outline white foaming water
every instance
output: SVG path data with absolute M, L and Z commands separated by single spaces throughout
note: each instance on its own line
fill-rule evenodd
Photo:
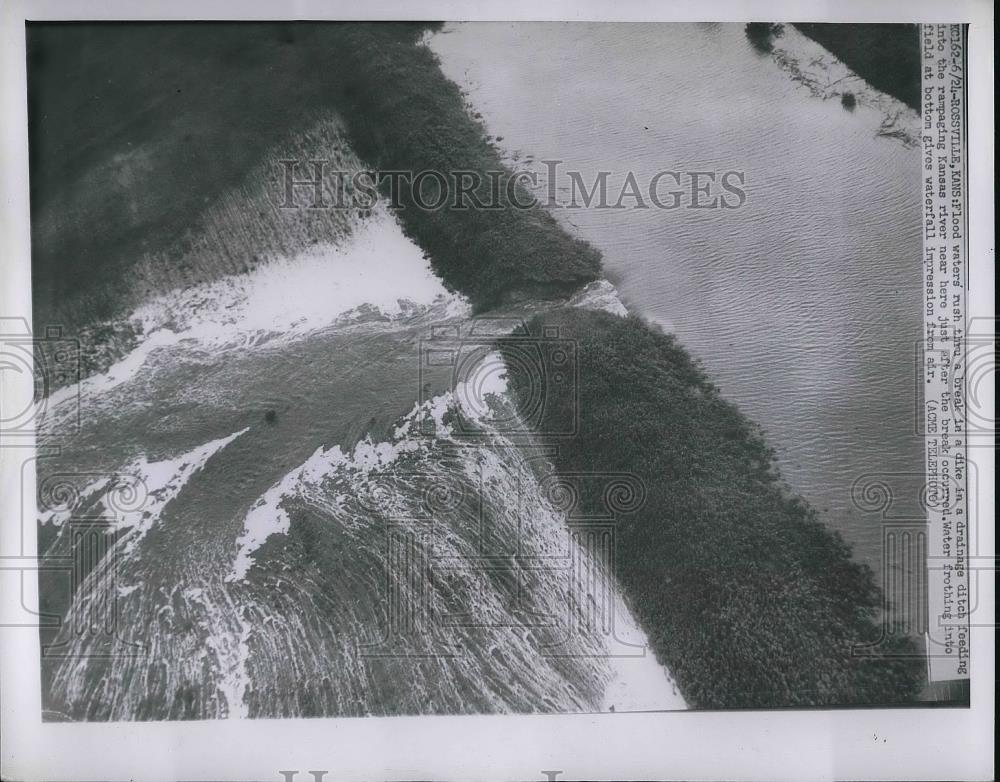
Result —
M 366 474 L 376 468 L 384 468 L 396 460 L 400 454 L 419 449 L 421 444 L 415 440 L 404 439 L 391 443 L 374 443 L 368 437 L 347 454 L 338 446 L 317 449 L 302 465 L 287 474 L 259 498 L 244 519 L 244 532 L 237 542 L 237 554 L 231 571 L 224 580 L 231 582 L 244 579 L 253 563 L 252 554 L 272 535 L 288 533 L 290 519 L 281 502 L 306 486 L 317 484 L 334 469 L 343 468 Z
M 347 453 L 337 446 L 318 451 L 265 493 L 244 520 L 244 533 L 237 541 L 237 556 L 226 582 L 242 581 L 254 563 L 254 552 L 272 535 L 289 533 L 290 519 L 282 503 L 295 500 L 325 509 L 340 527 L 361 540 L 375 521 L 358 511 L 359 496 L 378 502 L 379 512 L 389 518 L 398 513 L 411 514 L 411 495 L 422 491 L 406 484 L 416 474 L 426 481 L 429 469 L 434 476 L 433 455 L 443 444 L 462 445 L 464 454 L 456 468 L 482 494 L 479 500 L 496 513 L 518 515 L 524 496 L 529 496 L 530 513 L 506 531 L 521 538 L 529 551 L 546 552 L 549 557 L 562 548 L 568 531 L 560 513 L 548 507 L 534 478 L 527 487 L 519 452 L 499 433 L 488 427 L 494 411 L 510 412 L 505 373 L 492 369 L 503 365 L 499 354 L 485 356 L 481 371 L 471 373 L 474 379 L 461 384 L 454 390 L 417 405 L 394 430 L 389 441 L 376 443 L 368 437 Z M 631 614 L 616 584 L 610 599 L 614 628 L 613 637 L 596 632 L 579 642 L 584 656 L 589 656 L 592 675 L 598 677 L 603 695 L 595 701 L 578 703 L 578 708 L 608 710 L 673 710 L 687 708 L 667 669 L 659 664 L 648 647 L 648 639 Z M 447 415 L 460 411 L 486 428 L 483 440 L 472 444 L 455 436 Z M 470 555 L 460 547 L 461 533 L 445 531 L 435 545 L 436 556 L 459 560 Z M 532 643 L 512 631 L 502 647 L 504 655 L 528 654 Z M 550 588 L 534 597 L 550 607 L 569 597 L 569 593 Z M 435 434 L 432 438 L 417 433 L 421 422 L 433 422 Z M 479 609 L 494 614 L 504 610 L 489 598 Z M 405 456 L 418 458 L 401 470 L 389 469 Z M 380 481 L 389 481 L 390 492 L 380 494 L 374 486 Z M 245 689 L 245 676 L 236 676 L 232 681 Z M 535 676 L 552 676 L 545 665 Z M 502 701 L 496 701 L 496 709 L 505 710 Z M 431 480 L 430 488 L 443 486 Z M 600 568 L 601 564 L 591 563 L 588 568 Z
M 474 421 L 484 423 L 492 419 L 498 403 L 502 402 L 508 388 L 506 368 L 502 357 L 496 350 L 485 356 L 467 377 L 456 385 L 454 393 L 456 403 L 465 415 Z
M 603 311 L 621 317 L 628 315 L 628 310 L 620 298 L 618 291 L 612 283 L 604 279 L 590 283 L 572 297 L 567 306 Z
M 96 479 L 74 493 L 69 502 L 64 503 L 58 502 L 47 503 L 48 509 L 39 513 L 39 523 L 44 524 L 51 524 L 59 528 L 72 517 L 73 512 L 91 501 L 103 495 L 111 480 L 111 476 L 105 476 Z
M 405 237 L 397 221 L 381 206 L 342 244 L 321 244 L 293 257 L 274 260 L 247 273 L 157 297 L 141 305 L 131 316 L 146 336 L 140 344 L 105 372 L 54 392 L 47 401 L 50 411 L 79 395 L 83 402 L 100 396 L 134 378 L 155 351 L 188 342 L 207 349 L 246 348 L 279 340 L 292 340 L 334 325 L 352 323 L 363 319 L 391 321 L 416 315 L 432 307 L 440 308 L 442 317 L 457 316 L 470 310 L 466 299 L 446 289 L 416 245 Z
M 77 492 L 72 503 L 45 511 L 39 515 L 39 522 L 60 527 L 71 518 L 74 512 L 88 504 L 96 501 L 100 516 L 114 519 L 114 530 L 127 533 L 118 541 L 124 545 L 123 554 L 131 553 L 150 529 L 157 523 L 164 509 L 182 490 L 192 477 L 202 469 L 210 458 L 246 432 L 248 427 L 228 436 L 208 442 L 178 456 L 152 462 L 143 454 L 106 476 L 96 479 Z
M 272 261 L 245 275 L 235 276 L 182 293 L 160 297 L 144 305 L 135 315 L 145 326 L 177 323 L 181 329 L 179 339 L 196 339 L 209 344 L 229 344 L 237 339 L 249 341 L 272 334 L 297 335 L 324 328 L 347 316 L 363 314 L 360 309 L 391 319 L 451 297 L 439 279 L 435 277 L 421 251 L 404 234 L 395 219 L 380 207 L 370 219 L 361 223 L 346 243 L 318 245 L 294 257 Z
M 365 476 L 375 469 L 384 469 L 397 460 L 400 455 L 428 447 L 426 438 L 410 437 L 410 425 L 426 414 L 437 422 L 439 429 L 446 431 L 442 418 L 451 397 L 447 395 L 430 400 L 423 405 L 415 405 L 414 409 L 396 429 L 392 442 L 373 442 L 369 435 L 346 454 L 338 444 L 328 448 L 320 447 L 301 465 L 287 474 L 259 498 L 244 519 L 244 531 L 237 541 L 237 553 L 232 569 L 225 579 L 229 583 L 244 579 L 253 563 L 253 554 L 272 535 L 287 533 L 291 520 L 282 505 L 283 500 L 300 492 L 306 487 L 318 485 L 326 476 L 339 469 Z
M 47 400 L 47 408 L 54 411 L 65 402 L 77 398 L 77 394 L 82 399 L 99 396 L 130 380 L 137 375 L 148 357 L 157 349 L 176 344 L 181 337 L 169 329 L 158 328 L 148 333 L 147 337 L 134 349 L 103 373 L 84 379 L 78 383 L 60 388 L 51 394 Z
M 156 523 L 166 505 L 178 495 L 194 474 L 200 471 L 210 458 L 249 430 L 245 428 L 228 436 L 211 441 L 179 456 L 159 461 L 149 461 L 144 455 L 120 470 L 120 474 L 134 476 L 139 482 L 140 490 L 144 493 L 143 502 L 136 507 L 114 510 L 117 529 L 129 531 L 124 553 L 130 552 Z
M 225 701 L 225 717 L 229 719 L 242 719 L 249 717 L 246 696 L 251 684 L 248 667 L 250 656 L 250 639 L 254 628 L 245 618 L 240 608 L 223 603 L 229 610 L 223 612 L 231 620 L 235 620 L 236 628 L 226 628 L 220 609 L 202 587 L 183 591 L 183 597 L 198 609 L 205 618 L 205 622 L 213 626 L 213 632 L 206 635 L 206 647 L 214 653 L 220 670 L 215 685 Z

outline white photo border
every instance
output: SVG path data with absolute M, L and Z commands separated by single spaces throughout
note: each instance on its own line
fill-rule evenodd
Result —
M 546 779 L 556 770 L 558 779 L 993 779 L 994 629 L 973 627 L 971 708 L 850 709 L 558 715 L 107 723 L 41 723 L 38 629 L 1 626 L 23 594 L 37 605 L 37 578 L 10 566 L 21 555 L 35 555 L 34 522 L 25 524 L 25 549 L 21 552 L 20 465 L 31 449 L 4 449 L 0 461 L 0 759 L 5 779 L 150 779 L 283 780 L 282 771 L 298 770 L 296 780 L 311 780 L 310 770 L 327 771 L 324 779 Z M 98 0 L 31 2 L 17 0 L 0 8 L 0 167 L 0 316 L 31 317 L 24 20 L 115 19 L 355 19 L 711 21 L 969 22 L 969 317 L 994 317 L 993 138 L 993 6 L 985 0 L 872 2 L 697 2 L 523 0 L 469 3 L 445 0 L 358 3 L 309 0 L 281 3 L 210 0 Z M 982 519 L 994 518 L 994 450 L 984 447 L 968 457 L 977 461 Z M 31 396 L 31 379 L 20 385 L 6 380 L 1 392 L 11 405 Z M 981 554 L 995 554 L 994 528 L 984 524 L 978 531 Z M 994 610 L 994 580 L 986 577 L 979 594 Z M 993 410 L 992 377 L 987 392 Z

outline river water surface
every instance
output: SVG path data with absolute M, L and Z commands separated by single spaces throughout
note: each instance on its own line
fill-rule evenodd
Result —
M 446 290 L 392 216 L 379 211 L 335 233 L 276 211 L 264 186 L 223 197 L 190 265 L 211 265 L 222 249 L 239 263 L 259 245 L 273 248 L 269 262 L 242 273 L 151 293 L 132 314 L 143 336 L 136 348 L 105 372 L 52 395 L 43 431 L 62 446 L 39 461 L 40 549 L 56 563 L 65 561 L 79 520 L 114 518 L 114 527 L 94 533 L 96 556 L 79 584 L 56 571 L 41 578 L 43 610 L 68 619 L 60 629 L 45 629 L 44 701 L 49 718 L 98 720 L 672 709 L 686 706 L 669 673 L 643 650 L 646 640 L 597 555 L 569 536 L 566 522 L 495 420 L 463 396 L 452 366 L 422 367 L 422 340 L 468 319 L 468 302 Z M 659 170 L 745 171 L 748 202 L 740 210 L 562 210 L 555 214 L 599 248 L 629 305 L 678 335 L 728 397 L 765 428 L 788 482 L 854 543 L 860 558 L 880 568 L 880 518 L 852 506 L 851 485 L 864 474 L 908 473 L 919 486 L 923 443 L 913 436 L 913 343 L 919 337 L 920 264 L 917 151 L 876 135 L 881 117 L 863 105 L 852 113 L 797 86 L 772 58 L 752 51 L 738 26 L 478 25 L 449 26 L 429 42 L 512 159 L 537 168 L 541 159 L 561 159 L 588 178 L 602 169 L 647 180 Z M 467 406 L 483 431 L 477 439 L 458 438 L 446 419 Z M 304 136 L 322 159 L 340 148 L 335 131 L 323 124 Z M 91 619 L 102 605 L 129 619 L 105 633 Z M 502 389 L 484 396 L 507 405 Z
M 702 363 L 723 394 L 763 427 L 787 481 L 853 544 L 857 557 L 882 573 L 882 514 L 863 511 L 852 502 L 852 486 L 881 481 L 896 493 L 895 514 L 922 516 L 916 502 L 922 477 L 923 441 L 914 435 L 914 348 L 920 336 L 921 264 L 919 150 L 877 135 L 882 116 L 872 107 L 846 111 L 837 100 L 822 100 L 794 81 L 770 56 L 754 51 L 738 24 L 644 25 L 474 23 L 447 26 L 428 43 L 514 163 L 545 175 L 543 160 L 562 160 L 561 170 L 578 170 L 589 185 L 598 171 L 608 171 L 613 201 L 627 172 L 633 171 L 642 187 L 657 171 L 740 171 L 745 173 L 747 201 L 741 209 L 562 209 L 557 216 L 599 249 L 629 306 L 673 332 Z M 812 45 L 789 29 L 788 38 Z

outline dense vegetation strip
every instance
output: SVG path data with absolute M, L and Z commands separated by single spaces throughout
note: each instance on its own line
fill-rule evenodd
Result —
M 483 125 L 472 117 L 460 89 L 442 74 L 436 55 L 427 47 L 415 43 L 421 27 L 377 24 L 345 26 L 343 51 L 348 63 L 344 99 L 340 101 L 355 150 L 379 171 L 441 172 L 447 178 L 443 184 L 429 177 L 421 181 L 424 204 L 445 203 L 444 208 L 428 209 L 416 205 L 411 187 L 401 189 L 399 215 L 409 234 L 430 257 L 435 270 L 447 284 L 471 297 L 480 308 L 498 303 L 512 292 L 524 291 L 533 295 L 564 294 L 600 276 L 600 255 L 591 245 L 566 233 L 547 210 L 536 204 L 527 209 L 512 205 L 532 203 L 531 195 L 505 168 Z M 478 183 L 467 196 L 458 197 L 457 171 L 470 173 L 469 183 Z
M 460 90 L 444 76 L 432 51 L 418 40 L 429 25 L 384 23 L 88 24 L 32 24 L 27 27 L 34 297 L 36 321 L 78 327 L 89 318 L 107 319 L 133 303 L 122 292 L 129 270 L 146 255 L 175 247 L 183 257 L 183 242 L 207 207 L 242 185 L 257 164 L 296 134 L 308 132 L 317 118 L 336 111 L 346 123 L 354 147 L 373 169 L 441 172 L 451 188 L 451 174 L 460 170 L 477 174 L 481 180 L 473 195 L 485 204 L 499 190 L 494 209 L 451 209 L 456 193 L 439 200 L 432 191 L 438 179 L 423 179 L 424 203 L 444 202 L 437 211 L 417 208 L 409 188 L 399 188 L 400 219 L 446 283 L 485 308 L 517 288 L 534 294 L 563 293 L 600 276 L 597 250 L 563 231 L 543 208 L 512 209 L 509 202 L 530 203 L 530 193 L 511 179 L 480 122 L 470 116 Z
M 917 695 L 922 679 L 922 661 L 890 658 L 886 652 L 916 654 L 911 641 L 899 636 L 880 646 L 878 657 L 853 656 L 850 647 L 876 641 L 880 635 L 880 595 L 869 568 L 853 561 L 847 543 L 823 525 L 805 501 L 791 494 L 779 477 L 773 454 L 756 427 L 720 395 L 677 340 L 634 316 L 621 318 L 598 311 L 558 310 L 535 317 L 529 326 L 534 334 L 554 333 L 577 342 L 579 397 L 548 394 L 538 431 L 555 433 L 570 414 L 568 406 L 578 404 L 579 433 L 571 439 L 547 438 L 559 450 L 553 464 L 560 474 L 634 472 L 646 486 L 647 502 L 636 514 L 619 516 L 616 558 L 619 577 L 660 661 L 674 673 L 685 697 L 694 707 L 757 707 L 904 702 Z M 532 375 L 513 372 L 509 375 L 516 398 L 524 405 L 533 395 Z M 593 481 L 580 486 L 584 508 L 594 511 L 604 502 Z
M 29 28 L 35 308 L 50 311 L 65 297 L 90 296 L 88 309 L 103 316 L 115 308 L 113 283 L 142 253 L 171 240 L 293 128 L 333 108 L 342 115 L 356 150 L 376 169 L 492 172 L 502 168 L 498 153 L 456 86 L 444 77 L 432 52 L 420 44 L 420 24 L 139 25 L 126 34 L 107 25 L 91 25 L 83 46 L 63 27 Z M 852 561 L 844 541 L 821 525 L 811 508 L 783 488 L 771 453 L 756 429 L 719 395 L 681 347 L 637 318 L 620 319 L 601 313 L 560 311 L 537 317 L 531 327 L 557 326 L 580 343 L 579 435 L 561 444 L 554 466 L 566 475 L 577 471 L 633 472 L 645 482 L 649 499 L 637 514 L 620 518 L 618 558 L 620 578 L 660 660 L 672 668 L 689 702 L 701 707 L 882 703 L 905 700 L 915 694 L 922 665 L 897 659 L 852 657 L 850 645 L 876 640 L 878 596 L 870 571 Z M 403 188 L 399 218 L 446 283 L 485 308 L 518 291 L 544 295 L 569 291 L 601 274 L 598 252 L 565 232 L 541 207 L 511 208 L 506 187 L 500 186 L 501 209 L 421 209 Z M 564 423 L 569 400 L 551 400 L 544 417 Z M 526 396 L 526 376 L 511 375 L 514 392 Z M 910 641 L 896 639 L 881 650 L 910 651 Z M 830 44 L 833 51 L 866 79 L 866 70 Z M 157 56 L 141 69 L 147 52 Z
M 337 111 L 346 121 L 354 148 L 376 170 L 476 172 L 481 183 L 463 199 L 496 204 L 498 209 L 420 209 L 406 186 L 400 189 L 401 218 L 408 233 L 427 252 L 443 281 L 485 308 L 520 289 L 534 294 L 563 293 L 600 275 L 600 256 L 589 244 L 566 234 L 544 208 L 510 209 L 511 191 L 521 204 L 531 200 L 522 185 L 507 186 L 509 175 L 482 124 L 471 116 L 460 89 L 443 75 L 432 51 L 418 40 L 429 25 L 380 23 L 88 24 L 32 24 L 27 27 L 34 295 L 38 322 L 80 326 L 65 319 L 67 311 L 104 319 L 120 312 L 122 276 L 144 255 L 184 238 L 206 207 L 243 182 L 246 174 L 296 126 L 305 130 L 322 112 Z M 797 24 L 798 29 L 827 48 L 873 85 L 917 108 L 920 82 L 918 29 L 913 25 Z M 435 201 L 436 179 L 423 180 L 425 201 Z M 767 47 L 770 25 L 759 25 L 759 45 Z M 442 199 L 451 205 L 456 192 Z

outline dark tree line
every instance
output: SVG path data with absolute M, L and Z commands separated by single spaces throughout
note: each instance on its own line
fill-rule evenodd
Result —
M 871 656 L 856 654 L 856 648 L 880 639 L 882 599 L 869 568 L 854 561 L 847 543 L 819 520 L 815 511 L 782 483 L 771 451 L 757 427 L 722 397 L 677 340 L 636 317 L 621 318 L 597 311 L 563 310 L 536 317 L 529 327 L 538 335 L 547 327 L 559 327 L 561 338 L 576 339 L 580 381 L 578 402 L 569 395 L 549 398 L 545 416 L 562 421 L 566 405 L 578 404 L 579 434 L 570 440 L 550 438 L 559 448 L 553 464 L 559 474 L 632 472 L 644 483 L 648 497 L 640 511 L 618 517 L 617 574 L 659 660 L 671 669 L 690 705 L 705 708 L 758 707 L 901 703 L 912 699 L 922 689 L 923 663 L 910 638 L 893 636 Z M 525 374 L 509 374 L 516 395 L 523 401 L 531 396 Z M 596 510 L 604 500 L 582 485 L 582 502 Z M 543 419 L 538 431 L 549 431 Z

